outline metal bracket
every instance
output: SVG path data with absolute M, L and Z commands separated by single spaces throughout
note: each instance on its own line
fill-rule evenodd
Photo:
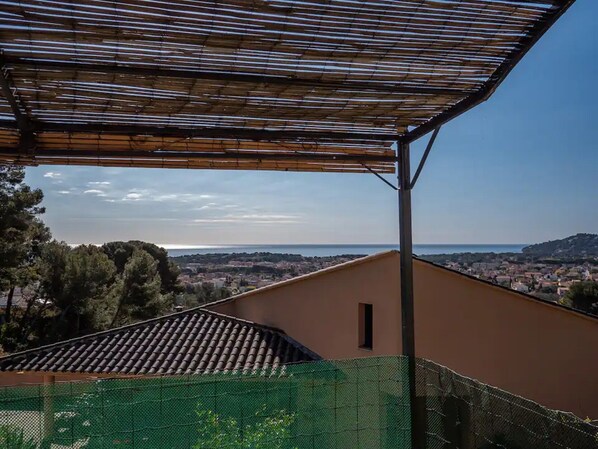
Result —
M 4 56 L 0 53 L 0 88 L 12 111 L 20 133 L 20 149 L 28 153 L 32 153 L 36 147 L 35 136 L 32 124 L 30 119 L 26 112 L 21 112 L 22 100 L 16 94 L 16 89 L 12 79 L 6 67 Z
M 414 175 L 409 188 L 413 189 L 419 177 L 427 159 L 430 152 L 433 146 L 437 136 L 440 130 L 441 126 L 437 126 L 434 130 L 432 135 L 427 145 L 421 160 L 416 171 L 415 175 Z
M 364 164 L 362 164 L 369 172 L 373 174 L 390 187 L 394 190 L 397 191 L 398 189 L 398 187 L 394 186 L 392 183 L 387 180 L 374 170 Z

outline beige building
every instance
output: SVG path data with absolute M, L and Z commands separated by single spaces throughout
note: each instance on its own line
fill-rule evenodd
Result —
M 546 301 L 470 277 L 421 260 L 414 260 L 416 342 L 417 355 L 453 369 L 457 372 L 533 400 L 548 407 L 572 412 L 580 416 L 598 418 L 598 319 Z M 326 359 L 339 359 L 397 354 L 401 352 L 400 312 L 399 253 L 392 251 L 363 258 L 218 302 L 209 306 L 211 310 L 282 329 L 291 337 Z

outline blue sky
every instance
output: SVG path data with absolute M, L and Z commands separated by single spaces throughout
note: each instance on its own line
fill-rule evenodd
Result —
M 598 133 L 596 121 L 598 66 L 598 1 L 579 0 L 522 60 L 490 100 L 443 127 L 413 195 L 414 241 L 418 243 L 529 243 L 564 237 L 579 232 L 598 232 Z M 397 241 L 397 194 L 372 175 L 92 168 L 82 167 L 29 167 L 26 181 L 44 190 L 47 212 L 44 218 L 56 238 L 72 243 L 100 243 L 112 240 L 140 239 L 162 244 L 307 243 L 391 243 Z M 415 144 L 411 163 L 416 164 L 428 137 Z

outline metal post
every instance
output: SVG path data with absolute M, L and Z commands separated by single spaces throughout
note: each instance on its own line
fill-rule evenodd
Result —
M 51 374 L 47 374 L 43 376 L 43 434 L 41 447 L 50 447 L 54 435 L 55 425 L 54 395 L 55 375 Z
M 400 244 L 400 273 L 402 354 L 407 357 L 408 365 L 409 398 L 411 422 L 411 449 L 420 449 L 421 428 L 417 413 L 415 363 L 414 299 L 413 276 L 412 229 L 411 196 L 410 153 L 409 143 L 399 141 L 397 145 L 398 155 L 399 209 Z

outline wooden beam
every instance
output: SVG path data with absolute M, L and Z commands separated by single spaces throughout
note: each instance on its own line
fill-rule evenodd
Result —
M 59 123 L 34 121 L 33 126 L 35 132 L 81 132 L 104 133 L 130 135 L 151 135 L 155 136 L 191 138 L 197 137 L 214 138 L 225 138 L 259 140 L 295 140 L 299 139 L 340 141 L 347 140 L 391 141 L 399 139 L 400 135 L 396 133 L 390 133 L 332 132 L 289 130 L 265 130 L 245 128 L 221 128 L 217 127 L 203 128 L 188 128 L 140 125 L 128 125 L 85 123 L 80 124 L 72 123 Z
M 8 56 L 4 58 L 8 64 L 35 68 L 68 70 L 107 73 L 125 74 L 137 76 L 164 77 L 191 79 L 201 79 L 246 83 L 287 85 L 328 88 L 329 89 L 349 89 L 381 92 L 386 93 L 434 95 L 464 97 L 473 92 L 456 89 L 369 82 L 345 81 L 340 82 L 279 76 L 250 74 L 227 72 L 220 72 L 174 69 L 152 68 L 145 66 L 98 64 L 53 60 L 32 59 Z
M 38 149 L 36 155 L 43 157 L 91 158 L 128 159 L 134 158 L 143 159 L 170 159 L 239 160 L 311 161 L 324 162 L 328 161 L 335 162 L 352 162 L 360 164 L 370 162 L 395 163 L 397 160 L 396 156 L 357 154 L 303 153 L 282 153 L 270 152 L 266 153 L 254 152 L 192 152 L 180 151 L 176 152 L 170 151 L 126 151 L 84 150 L 50 150 Z M 30 156 L 14 148 L 0 148 L 0 153 L 15 156 Z

